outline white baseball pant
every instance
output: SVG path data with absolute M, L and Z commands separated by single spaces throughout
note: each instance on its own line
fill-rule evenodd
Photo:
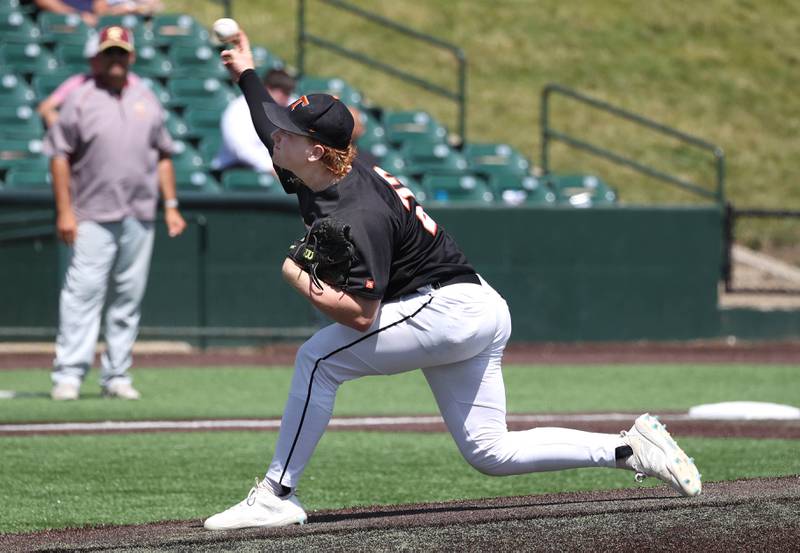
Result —
M 593 433 L 561 428 L 539 428 L 518 432 L 507 431 L 505 391 L 501 368 L 502 355 L 511 331 L 510 314 L 505 300 L 482 279 L 482 285 L 467 283 L 454 284 L 437 289 L 423 287 L 419 292 L 382 305 L 378 317 L 369 331 L 362 333 L 340 324 L 333 324 L 320 330 L 298 350 L 292 384 L 284 413 L 273 459 L 266 477 L 284 486 L 295 488 L 332 415 L 336 392 L 341 383 L 363 376 L 395 374 L 421 368 L 435 397 L 446 425 L 465 459 L 478 470 L 489 475 L 506 475 L 584 467 L 616 467 L 615 449 L 623 443 L 618 435 Z
M 100 383 L 104 386 L 114 379 L 131 380 L 128 371 L 132 363 L 132 348 L 137 336 L 140 317 L 140 306 L 146 287 L 154 237 L 154 223 L 125 217 L 121 222 L 103 223 L 82 220 L 78 226 L 76 239 L 72 248 L 68 267 L 60 295 L 59 322 L 54 369 L 51 376 L 54 383 L 67 382 L 80 385 L 92 364 L 99 332 L 103 305 L 107 301 L 104 330 L 106 349 L 101 358 Z

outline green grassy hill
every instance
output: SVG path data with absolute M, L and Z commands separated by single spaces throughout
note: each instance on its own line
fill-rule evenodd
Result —
M 539 113 L 541 87 L 550 81 L 564 84 L 720 145 L 728 156 L 727 196 L 739 207 L 800 208 L 796 156 L 800 148 L 800 52 L 796 47 L 800 29 L 800 4 L 791 1 L 713 0 L 701 3 L 679 0 L 672 2 L 565 2 L 558 0 L 357 0 L 352 3 L 462 47 L 469 61 L 468 92 L 468 138 L 474 141 L 503 141 L 518 147 L 537 164 L 540 158 Z M 311 31 L 337 43 L 413 71 L 446 86 L 455 86 L 455 66 L 448 58 L 392 32 L 383 32 L 314 0 L 309 0 L 307 17 Z M 709 158 L 689 154 L 673 142 L 644 134 L 627 124 L 557 101 L 552 121 L 560 127 L 711 187 L 715 176 Z M 310 47 L 308 58 L 308 73 L 342 76 L 376 103 L 385 107 L 426 108 L 454 131 L 456 119 L 452 103 L 369 68 Z M 630 203 L 683 203 L 697 200 L 673 188 L 558 145 L 552 152 L 553 167 L 559 171 L 594 171 L 618 188 L 621 200 Z M 255 41 L 293 63 L 296 55 L 296 2 L 265 0 L 234 0 L 234 14 Z M 763 225 L 747 230 L 747 243 L 761 247 L 796 241 L 790 228 Z M 211 1 L 168 0 L 169 11 L 187 11 L 208 24 L 223 13 L 221 6 Z

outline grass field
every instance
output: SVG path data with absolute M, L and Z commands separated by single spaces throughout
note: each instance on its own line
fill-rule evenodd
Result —
M 746 399 L 800 405 L 800 368 L 791 366 L 765 365 L 653 365 L 645 366 L 505 366 L 504 371 L 509 413 L 666 410 L 687 409 L 695 404 Z M 49 398 L 50 380 L 47 371 L 0 371 L 0 390 L 14 390 L 21 396 L 11 401 L 0 400 L 0 422 L 66 420 L 70 421 L 244 417 L 280 417 L 289 388 L 291 368 L 247 368 L 195 369 L 137 369 L 133 375 L 145 398 L 136 404 L 103 400 L 93 372 L 82 389 L 83 401 L 54 404 Z M 339 391 L 335 412 L 336 416 L 359 415 L 432 414 L 438 411 L 423 375 L 416 371 L 391 377 L 372 377 L 345 384 Z
M 253 477 L 263 475 L 277 435 L 273 432 L 199 432 L 115 435 L 0 437 L 0 503 L 6 507 L 0 521 L 0 533 L 92 524 L 125 524 L 160 520 L 202 518 L 243 498 Z M 300 496 L 309 510 L 369 504 L 383 504 L 626 487 L 634 485 L 628 473 L 593 469 L 500 478 L 482 476 L 463 461 L 448 434 L 433 433 L 330 432 L 324 437 L 300 487 Z M 695 403 L 745 399 L 800 404 L 800 367 L 767 365 L 651 365 L 643 366 L 512 366 L 505 368 L 509 413 L 592 411 L 684 410 Z M 145 398 L 135 403 L 99 399 L 97 386 L 89 381 L 84 387 L 85 400 L 57 404 L 46 398 L 49 385 L 47 371 L 0 371 L 0 389 L 18 391 L 20 398 L 0 401 L 0 422 L 156 419 L 166 418 L 267 417 L 280 415 L 289 383 L 289 368 L 137 369 L 134 376 Z M 800 473 L 796 441 L 682 438 L 681 443 L 697 460 L 706 481 Z M 426 383 L 418 371 L 399 376 L 365 379 L 342 386 L 334 415 L 415 414 L 437 412 Z
M 546 82 L 559 82 L 721 145 L 728 156 L 728 194 L 737 207 L 800 208 L 796 153 L 800 148 L 800 72 L 796 38 L 800 33 L 800 4 L 786 0 L 756 3 L 743 0 L 714 0 L 700 4 L 686 0 L 656 4 L 637 2 L 562 2 L 558 0 L 477 0 L 456 3 L 445 0 L 351 0 L 355 4 L 461 47 L 468 58 L 468 136 L 471 140 L 508 142 L 539 163 L 539 94 Z M 308 1 L 307 19 L 310 31 L 334 42 L 450 87 L 456 86 L 451 60 L 394 32 L 382 31 L 313 0 Z M 556 101 L 552 123 L 565 129 L 710 186 L 713 179 L 712 165 L 668 140 L 656 140 L 630 126 Z M 454 130 L 455 110 L 449 102 L 364 66 L 310 47 L 307 55 L 308 73 L 343 77 L 379 105 L 394 108 L 425 108 Z M 272 0 L 235 0 L 233 13 L 255 40 L 292 63 L 296 60 L 297 3 Z M 664 185 L 561 146 L 552 152 L 554 169 L 596 171 L 619 189 L 622 201 L 636 203 L 693 201 L 689 196 Z M 743 228 L 748 245 L 789 247 L 798 240 L 794 226 L 769 223 Z M 211 1 L 168 0 L 169 10 L 190 12 L 208 25 L 222 14 L 221 6 Z

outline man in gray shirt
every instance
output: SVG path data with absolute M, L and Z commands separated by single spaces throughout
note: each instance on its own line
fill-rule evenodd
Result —
M 99 33 L 99 72 L 70 94 L 64 103 L 57 123 L 48 131 L 44 150 L 50 157 L 59 236 L 70 248 L 70 261 L 60 295 L 60 316 L 51 397 L 56 400 L 78 399 L 81 384 L 92 363 L 100 327 L 103 304 L 107 303 L 104 321 L 106 349 L 102 356 L 101 385 L 105 396 L 137 400 L 141 395 L 133 386 L 128 371 L 132 363 L 132 348 L 137 336 L 141 301 L 145 291 L 154 236 L 153 224 L 160 189 L 164 202 L 167 231 L 173 238 L 185 229 L 185 223 L 177 208 L 174 171 L 171 160 L 172 141 L 164 126 L 165 114 L 157 99 L 142 82 L 132 83 L 128 80 L 128 69 L 134 58 L 132 34 L 122 27 L 110 26 Z

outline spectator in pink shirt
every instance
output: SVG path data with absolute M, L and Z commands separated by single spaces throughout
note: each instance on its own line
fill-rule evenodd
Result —
M 98 71 L 100 66 L 97 56 L 98 50 L 98 36 L 92 32 L 84 48 L 84 55 L 87 59 L 89 67 L 89 71 L 73 75 L 64 81 L 46 98 L 37 106 L 37 111 L 43 119 L 48 128 L 54 124 L 58 117 L 58 110 L 64 101 L 71 92 L 79 87 L 88 80 L 94 78 Z M 128 74 L 128 84 L 131 85 L 135 84 L 139 81 L 139 77 L 130 71 Z

